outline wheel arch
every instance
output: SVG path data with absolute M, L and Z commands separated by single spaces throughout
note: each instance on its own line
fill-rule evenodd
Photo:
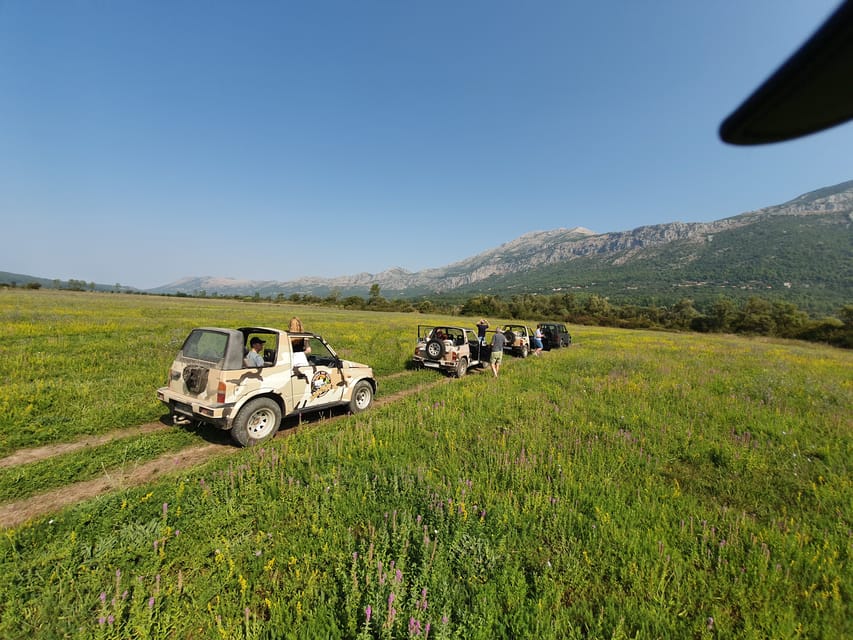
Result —
M 365 376 L 364 377 L 353 379 L 349 387 L 354 388 L 359 382 L 364 381 L 368 382 L 371 385 L 374 396 L 376 394 L 378 385 L 375 379 L 371 377 Z
M 235 404 L 229 416 L 227 425 L 230 429 L 233 425 L 234 421 L 244 406 L 251 401 L 260 398 L 268 398 L 277 403 L 281 411 L 282 417 L 282 421 L 287 415 L 287 410 L 286 403 L 281 394 L 268 390 L 262 390 L 242 398 L 239 402 Z

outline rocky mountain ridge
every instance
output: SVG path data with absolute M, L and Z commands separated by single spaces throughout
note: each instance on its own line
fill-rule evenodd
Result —
M 698 248 L 713 242 L 715 235 L 757 225 L 774 217 L 845 215 L 848 223 L 853 222 L 853 180 L 847 182 L 809 192 L 787 202 L 716 221 L 691 223 L 678 222 L 643 226 L 628 231 L 597 233 L 582 227 L 531 232 L 507 243 L 464 260 L 442 267 L 413 272 L 397 267 L 376 274 L 362 273 L 334 278 L 302 278 L 288 282 L 239 280 L 224 278 L 198 277 L 186 278 L 149 291 L 153 293 L 191 293 L 201 291 L 226 295 L 250 295 L 257 291 L 264 295 L 302 293 L 322 295 L 334 290 L 344 295 L 361 295 L 373 285 L 379 285 L 384 295 L 406 295 L 425 292 L 442 293 L 487 282 L 491 279 L 540 269 L 581 259 L 594 260 L 613 266 L 626 266 L 649 253 L 669 245 L 679 245 L 681 254 L 692 244 Z

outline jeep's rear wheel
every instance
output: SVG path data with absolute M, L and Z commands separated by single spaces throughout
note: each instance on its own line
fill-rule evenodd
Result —
M 258 398 L 248 402 L 239 412 L 230 431 L 232 439 L 242 447 L 254 446 L 273 437 L 279 428 L 282 416 L 281 409 L 275 401 L 269 398 Z
M 349 405 L 349 409 L 351 413 L 359 413 L 369 408 L 372 402 L 373 396 L 373 389 L 370 383 L 365 380 L 360 380 L 354 387 Z
M 431 340 L 427 343 L 425 351 L 427 356 L 428 357 L 433 360 L 440 360 L 445 353 L 445 349 L 444 345 L 441 341 L 437 340 Z
M 467 358 L 463 357 L 457 362 L 456 368 L 454 374 L 456 378 L 460 378 L 466 375 L 468 366 L 468 362 Z
M 521 358 L 525 358 L 528 356 L 529 352 L 529 346 L 525 344 L 521 347 L 520 354 Z

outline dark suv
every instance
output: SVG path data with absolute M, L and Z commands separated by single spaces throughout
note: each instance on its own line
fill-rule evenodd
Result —
M 573 340 L 565 324 L 559 323 L 541 323 L 540 326 L 543 336 L 543 347 L 547 350 L 556 349 L 565 346 L 569 346 Z

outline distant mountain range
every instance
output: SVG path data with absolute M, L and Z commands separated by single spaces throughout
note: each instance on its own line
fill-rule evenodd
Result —
M 397 267 L 376 274 L 364 273 L 334 278 L 302 278 L 291 281 L 254 281 L 207 277 L 189 277 L 149 291 L 162 294 L 251 295 L 270 296 L 298 294 L 325 297 L 331 294 L 365 296 L 377 284 L 384 298 L 463 297 L 481 294 L 508 295 L 526 293 L 582 292 L 596 293 L 622 303 L 666 303 L 686 297 L 700 301 L 723 294 L 734 298 L 757 294 L 793 301 L 803 308 L 829 312 L 853 301 L 853 180 L 802 195 L 788 202 L 709 223 L 670 223 L 640 227 L 629 231 L 597 233 L 581 227 L 528 233 L 510 242 L 448 266 L 412 272 Z
M 853 180 L 810 192 L 785 203 L 707 223 L 670 223 L 640 227 L 629 231 L 597 233 L 581 227 L 528 233 L 510 242 L 448 266 L 412 272 L 396 267 L 376 274 L 364 273 L 333 278 L 306 277 L 290 281 L 260 281 L 213 277 L 189 277 L 146 291 L 155 294 L 287 297 L 295 294 L 320 297 L 368 296 L 372 286 L 379 285 L 382 297 L 414 299 L 439 297 L 460 300 L 476 295 L 495 295 L 571 293 L 596 293 L 620 304 L 667 304 L 688 297 L 700 304 L 722 295 L 737 298 L 756 295 L 790 301 L 811 312 L 836 312 L 842 305 L 853 303 Z M 56 286 L 54 281 L 0 272 L 0 283 L 38 281 L 45 286 Z M 116 287 L 91 284 L 87 288 L 112 290 Z

